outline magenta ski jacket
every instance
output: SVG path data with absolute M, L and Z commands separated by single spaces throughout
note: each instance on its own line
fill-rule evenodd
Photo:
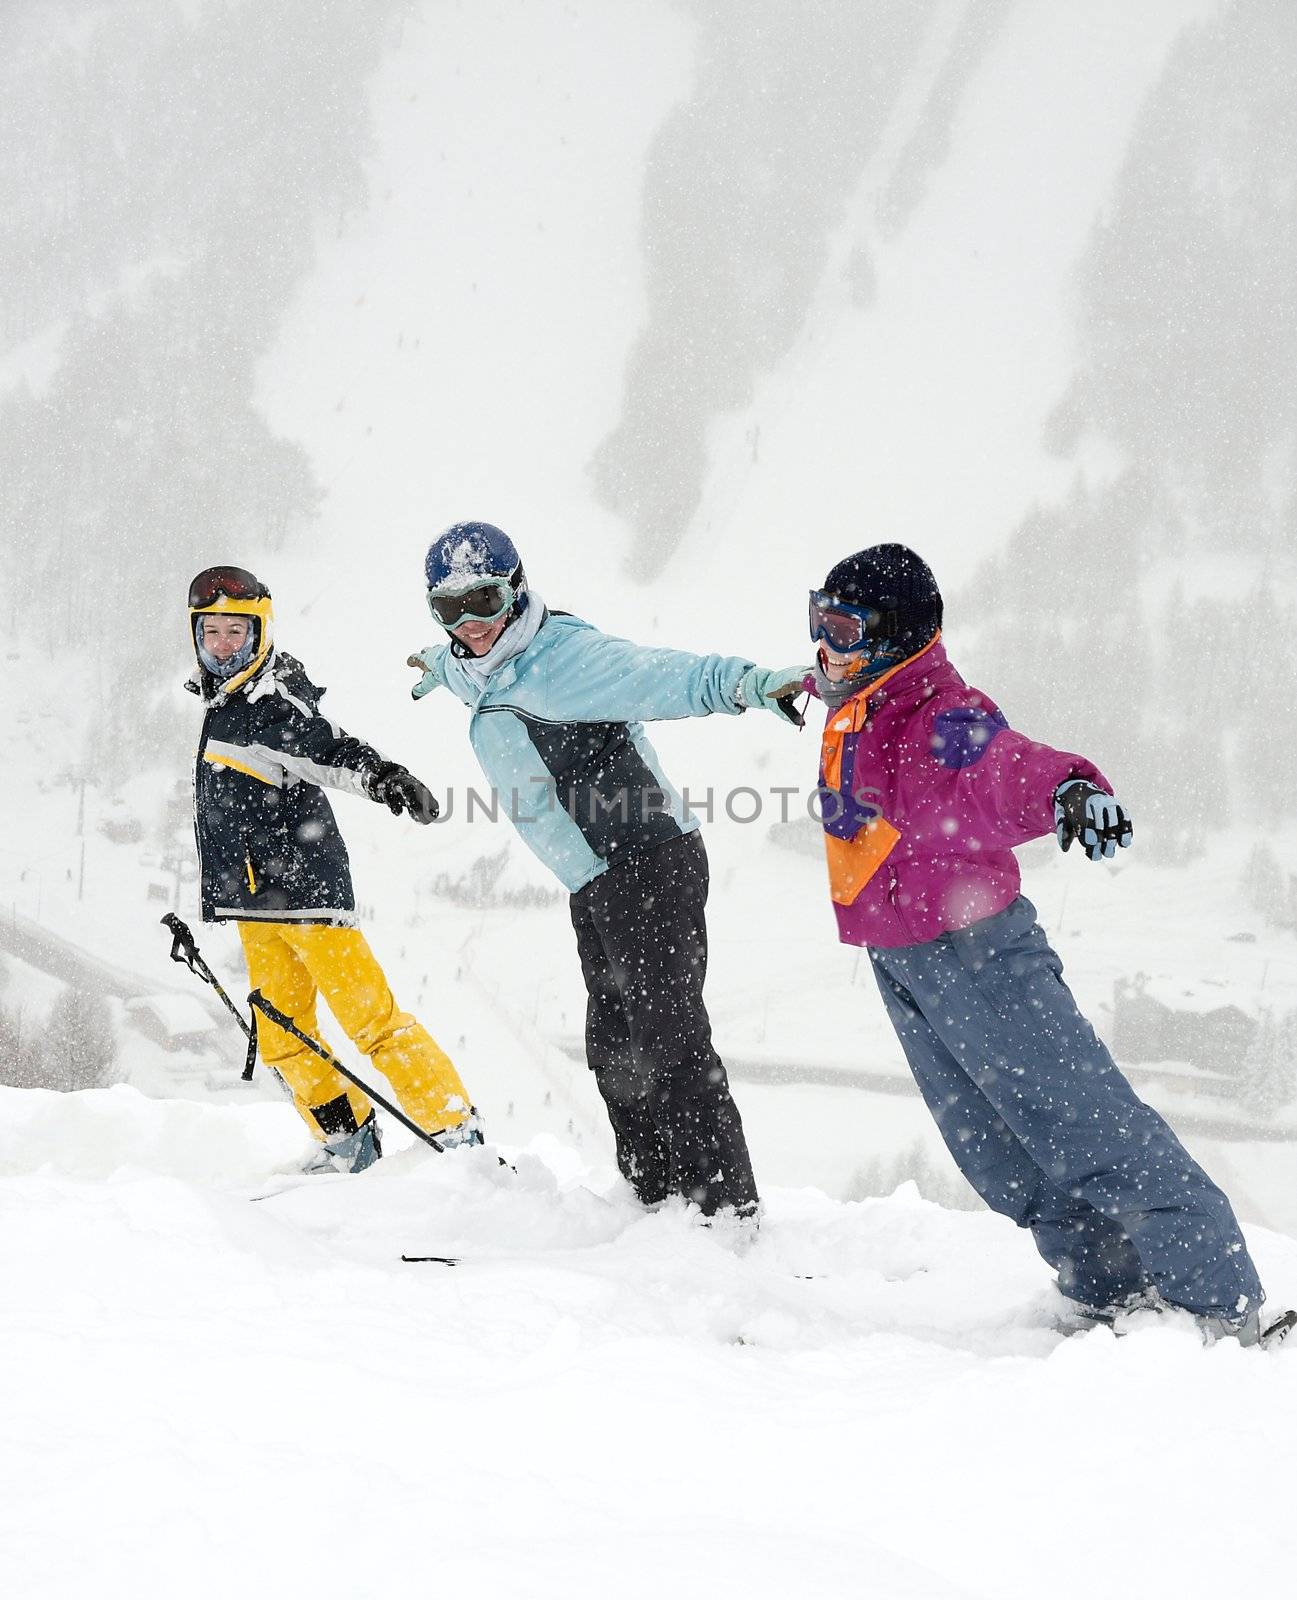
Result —
M 1054 831 L 1053 793 L 1066 778 L 1081 777 L 1111 793 L 1107 779 L 1085 758 L 1035 742 L 1012 730 L 993 700 L 967 685 L 949 662 L 939 633 L 930 644 L 827 717 L 820 762 L 822 815 L 831 889 L 841 942 L 890 948 L 926 942 L 1003 911 L 1020 892 L 1020 875 L 1013 848 Z

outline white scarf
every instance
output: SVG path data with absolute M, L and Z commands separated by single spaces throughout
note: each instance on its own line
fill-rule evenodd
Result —
M 529 587 L 527 610 L 510 622 L 488 652 L 480 656 L 458 655 L 452 651 L 452 659 L 471 681 L 480 693 L 484 691 L 492 674 L 506 662 L 523 652 L 533 641 L 546 615 L 545 604 L 534 588 Z

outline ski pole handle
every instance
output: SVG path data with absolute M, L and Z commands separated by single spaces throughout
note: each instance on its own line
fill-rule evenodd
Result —
M 234 1018 L 249 1042 L 242 1075 L 245 1082 L 252 1078 L 258 1049 L 255 1012 L 251 1018 L 251 1027 L 244 1019 L 214 974 L 199 954 L 194 938 L 189 928 L 173 911 L 164 915 L 159 921 L 172 933 L 173 942 L 170 954 L 172 960 L 185 965 L 197 976 L 212 987 L 221 1001 Z
M 170 957 L 173 961 L 186 964 L 193 970 L 197 952 L 195 940 L 190 930 L 183 920 L 174 912 L 168 912 L 159 920 L 172 933 L 173 939 Z

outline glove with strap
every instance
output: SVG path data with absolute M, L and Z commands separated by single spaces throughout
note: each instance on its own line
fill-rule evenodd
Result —
M 745 671 L 736 686 L 735 699 L 740 706 L 746 708 L 758 707 L 779 713 L 799 727 L 804 726 L 804 716 L 796 709 L 795 701 L 803 691 L 803 682 L 811 670 L 808 666 L 797 666 L 780 669 L 768 669 L 752 666 Z
M 367 783 L 368 794 L 375 801 L 386 805 L 396 815 L 406 812 L 418 823 L 426 825 L 435 821 L 439 814 L 439 805 L 429 790 L 402 765 L 388 762 L 381 766 L 368 776 Z
M 1071 779 L 1060 785 L 1054 796 L 1056 835 L 1061 849 L 1066 852 L 1074 840 L 1079 840 L 1091 862 L 1114 856 L 1118 847 L 1130 847 L 1133 835 L 1133 826 L 1123 807 L 1112 796 L 1083 779 Z

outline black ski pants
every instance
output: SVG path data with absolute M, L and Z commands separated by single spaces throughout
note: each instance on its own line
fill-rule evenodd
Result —
M 739 1112 L 731 1097 L 725 1069 L 714 1048 L 702 993 L 708 957 L 705 912 L 709 878 L 707 856 L 696 830 L 655 847 L 633 851 L 570 898 L 571 914 L 588 995 L 585 1049 L 614 1131 L 619 1168 L 646 1205 L 677 1194 L 697 1203 L 706 1215 L 728 1206 L 746 1214 L 754 1210 L 758 1199 Z

